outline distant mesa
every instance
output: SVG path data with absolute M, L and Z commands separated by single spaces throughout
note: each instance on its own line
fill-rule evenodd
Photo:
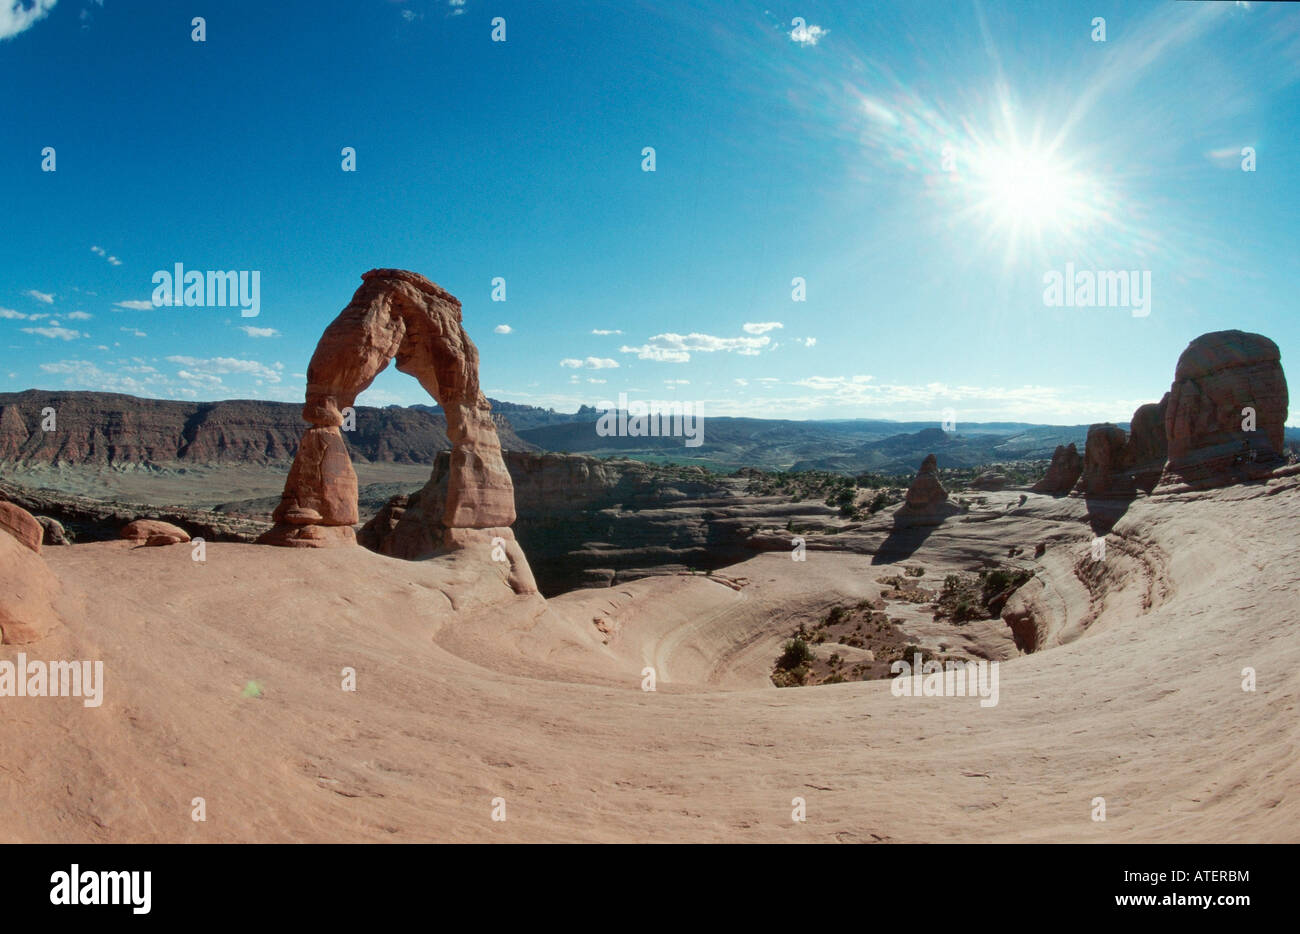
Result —
M 376 269 L 366 272 L 351 301 L 324 332 L 309 363 L 303 419 L 311 425 L 304 433 L 274 517 L 276 525 L 258 541 L 296 548 L 354 544 L 353 527 L 359 519 L 357 479 L 340 430 L 342 413 L 394 358 L 399 371 L 414 376 L 445 412 L 451 449 L 446 478 L 446 495 L 432 508 L 418 511 L 419 533 L 406 538 L 388 554 L 412 559 L 472 547 L 483 550 L 486 556 L 500 549 L 515 592 L 536 592 L 530 569 L 509 528 L 515 519 L 513 485 L 504 464 L 490 404 L 479 388 L 478 352 L 463 328 L 460 301 L 423 276 L 402 269 Z

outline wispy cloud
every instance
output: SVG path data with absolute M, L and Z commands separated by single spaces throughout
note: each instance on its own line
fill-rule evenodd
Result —
M 21 320 L 27 319 L 27 315 L 21 312 L 11 309 L 0 307 L 0 319 Z
M 690 361 L 692 352 L 733 352 L 743 356 L 754 356 L 770 345 L 771 340 L 768 336 L 726 338 L 698 333 L 682 335 L 671 332 L 650 337 L 646 344 L 639 346 L 621 346 L 620 351 L 624 353 L 634 353 L 641 359 L 662 362 L 684 363 Z
M 256 338 L 264 338 L 281 336 L 279 331 L 270 327 L 259 327 L 248 325 L 240 326 L 240 330 L 244 331 L 249 337 Z
M 225 357 L 201 358 L 178 355 L 166 357 L 168 362 L 182 366 L 189 375 L 181 378 L 196 380 L 205 380 L 213 376 L 236 374 L 251 376 L 258 380 L 273 383 L 280 383 L 283 364 L 277 363 L 270 367 L 256 361 Z
M 53 304 L 55 296 L 51 293 L 45 293 L 32 289 L 23 293 L 40 302 L 47 304 Z M 1 4 L 6 0 L 0 0 Z
M 146 310 L 154 308 L 152 301 L 132 300 L 114 303 L 115 308 L 131 310 Z
M 742 328 L 746 333 L 760 335 L 772 330 L 784 328 L 782 322 L 763 322 L 761 323 L 745 323 Z
M 513 331 L 512 327 L 507 324 L 499 324 L 494 328 L 494 332 L 498 334 L 509 334 Z
M 620 365 L 617 361 L 609 358 L 598 358 L 593 356 L 589 356 L 584 359 L 567 358 L 560 361 L 560 366 L 568 368 L 582 368 L 597 369 L 618 368 Z
M 110 255 L 103 248 L 92 244 L 91 251 L 100 257 L 105 258 L 108 263 L 115 266 L 120 266 L 121 262 L 116 256 Z
M 50 326 L 46 327 L 29 327 L 20 329 L 26 333 L 34 334 L 53 339 L 59 339 L 67 341 L 78 339 L 85 336 L 82 332 L 58 326 Z
M 594 335 L 604 336 L 613 335 L 621 335 L 623 332 L 619 329 L 594 329 L 590 332 Z

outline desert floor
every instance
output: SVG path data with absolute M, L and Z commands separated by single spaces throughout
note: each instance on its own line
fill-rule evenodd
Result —
M 951 520 L 906 547 L 931 581 L 1016 545 L 1048 544 L 1037 564 L 1050 614 L 1048 647 L 1022 657 L 998 623 L 980 624 L 960 635 L 925 631 L 927 614 L 909 619 L 924 640 L 964 639 L 968 650 L 1001 662 L 999 704 L 988 709 L 972 697 L 895 698 L 887 680 L 776 690 L 767 675 L 790 629 L 840 603 L 874 597 L 894 567 L 868 555 L 809 548 L 805 562 L 768 552 L 720 573 L 745 584 L 737 590 L 704 576 L 657 577 L 551 599 L 512 595 L 499 564 L 472 552 L 412 564 L 355 548 L 312 551 L 208 543 L 205 562 L 192 561 L 190 546 L 151 548 L 116 542 L 45 548 L 46 560 L 62 583 L 63 628 L 32 646 L 0 646 L 0 658 L 103 659 L 106 701 L 94 709 L 73 698 L 9 698 L 0 725 L 0 841 L 478 841 L 1300 841 L 1300 637 L 1300 478 L 1208 492 L 1136 500 L 1114 528 L 1103 572 L 1085 573 L 1091 535 L 1079 499 L 990 493 L 987 521 Z M 806 799 L 807 822 L 790 820 L 794 797 Z M 341 690 L 343 668 L 356 669 L 357 691 Z M 657 691 L 642 691 L 644 667 L 656 668 Z M 1246 666 L 1257 671 L 1258 691 L 1241 689 Z M 1094 797 L 1106 799 L 1106 821 L 1092 820 Z M 196 797 L 205 799 L 206 822 L 191 819 Z M 504 798 L 506 821 L 492 820 L 494 798 Z

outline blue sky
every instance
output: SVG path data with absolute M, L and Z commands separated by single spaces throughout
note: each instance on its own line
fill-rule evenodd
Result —
M 421 271 L 461 298 L 489 396 L 568 410 L 614 398 L 691 400 L 707 415 L 844 418 L 1006 420 L 1064 423 L 1121 420 L 1168 389 L 1178 352 L 1198 333 L 1236 327 L 1273 337 L 1287 366 L 1300 359 L 1295 285 L 1300 281 L 1300 10 L 1283 4 L 950 2 L 675 4 L 493 1 L 215 2 L 202 11 L 165 2 L 0 0 L 0 199 L 5 237 L 0 257 L 0 389 L 96 389 L 167 398 L 299 400 L 314 343 L 372 266 Z M 261 314 L 242 318 L 237 308 L 151 307 L 152 275 L 181 262 L 187 269 L 258 270 Z M 1045 274 L 1075 270 L 1150 272 L 1149 314 L 1122 307 L 1053 307 L 1044 303 Z M 369 404 L 427 402 L 416 382 L 389 369 L 360 400 Z M 206 42 L 191 41 L 193 15 L 206 17 Z M 341 171 L 343 146 L 356 148 L 357 172 Z M 492 302 L 493 277 L 506 279 L 506 302 Z M 55 148 L 56 172 L 41 172 L 43 148 Z M 492 42 L 493 17 L 505 18 L 506 42 Z M 1255 172 L 1241 171 L 1244 147 L 1255 150 Z M 655 172 L 643 171 L 643 147 L 655 148 Z M 792 300 L 794 278 L 805 280 L 806 301 Z

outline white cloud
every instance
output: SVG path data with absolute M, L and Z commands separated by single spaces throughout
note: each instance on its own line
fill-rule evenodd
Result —
M 185 378 L 204 378 L 208 376 L 232 374 L 246 375 L 272 383 L 278 383 L 282 377 L 280 371 L 284 365 L 277 363 L 273 368 L 256 361 L 222 357 L 206 358 L 198 358 L 177 355 L 166 357 L 167 361 L 185 367 L 190 376 Z
M 591 384 L 603 384 L 608 383 L 606 379 L 588 377 L 586 381 Z
M 19 34 L 47 15 L 57 2 L 57 0 L 0 0 L 0 40 L 9 39 Z
M 494 327 L 494 332 L 498 334 L 511 334 L 513 329 L 508 324 L 501 324 Z
M 604 336 L 613 335 L 621 335 L 623 332 L 619 329 L 594 329 L 590 332 L 594 335 Z
M 248 325 L 240 326 L 240 330 L 244 331 L 249 337 L 258 338 L 273 337 L 280 336 L 280 332 L 274 328 L 266 327 L 259 327 Z
M 749 334 L 760 335 L 772 330 L 783 328 L 783 324 L 779 322 L 765 322 L 761 323 L 744 323 L 743 330 Z
M 89 320 L 94 316 L 79 310 L 67 314 L 66 317 L 72 320 Z
M 147 310 L 155 307 L 151 301 L 130 300 L 115 303 L 114 307 L 123 309 L 134 310 Z
M 25 314 L 11 309 L 0 307 L 0 319 L 10 319 L 8 320 L 25 319 L 29 316 Z
M 85 336 L 82 332 L 57 326 L 50 327 L 37 327 L 21 328 L 24 332 L 38 335 L 53 339 L 60 339 L 68 341 L 80 338 Z
M 743 356 L 754 356 L 770 345 L 771 340 L 768 336 L 725 338 L 698 333 L 682 336 L 673 332 L 652 336 L 645 344 L 638 347 L 624 346 L 619 349 L 624 353 L 636 353 L 639 359 L 680 363 L 689 362 L 691 352 L 734 352 Z
M 817 342 L 817 338 L 813 337 L 808 337 L 804 339 L 805 346 L 810 347 L 814 347 Z
M 808 25 L 806 26 L 794 26 L 789 35 L 792 41 L 804 47 L 815 46 L 830 31 L 818 25 Z
M 147 337 L 147 333 L 134 328 L 121 327 L 120 330 L 138 338 L 142 338 Z
M 91 252 L 99 256 L 104 257 L 107 255 L 104 249 L 96 245 L 91 245 Z
M 34 290 L 26 290 L 25 294 L 36 300 L 46 304 L 52 304 L 54 301 L 54 295 L 50 293 L 45 293 Z M 5 0 L 0 0 L 0 4 L 4 4 Z
M 617 361 L 609 358 L 598 358 L 593 356 L 589 356 L 583 360 L 572 358 L 567 358 L 560 361 L 561 367 L 574 368 L 584 368 L 597 369 L 618 368 L 620 365 Z

